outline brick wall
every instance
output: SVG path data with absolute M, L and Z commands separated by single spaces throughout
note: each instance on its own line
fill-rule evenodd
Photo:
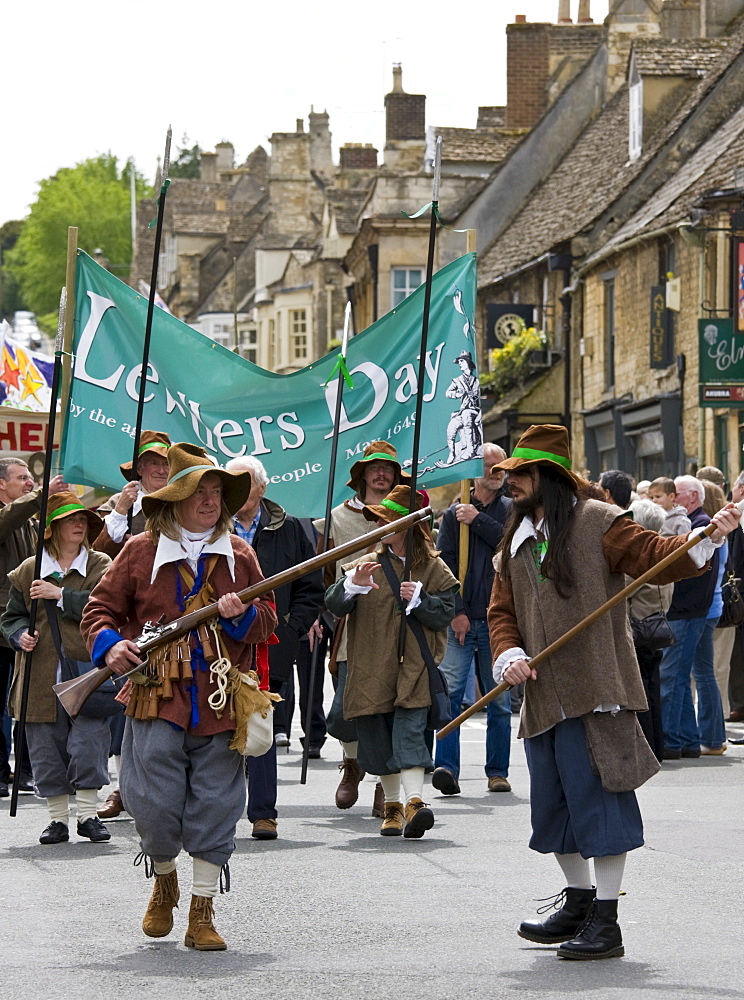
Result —
M 506 126 L 510 128 L 531 127 L 539 118 L 547 107 L 547 87 L 549 75 L 549 34 L 550 24 L 519 22 L 507 25 L 507 91 Z
M 370 144 L 346 144 L 340 148 L 340 170 L 374 170 L 377 166 L 377 160 L 378 150 Z
M 426 96 L 393 91 L 385 96 L 386 122 L 386 141 L 407 140 L 425 140 L 425 110 Z

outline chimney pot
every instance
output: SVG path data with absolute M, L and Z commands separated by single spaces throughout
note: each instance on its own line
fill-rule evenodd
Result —
M 296 118 L 296 132 L 300 133 L 304 132 L 304 119 L 300 118 Z
M 527 21 L 526 15 L 522 14 L 515 15 L 515 19 L 514 23 L 521 24 L 526 23 Z
M 590 0 L 579 0 L 579 6 L 577 22 L 579 24 L 594 24 L 590 11 Z
M 392 93 L 403 93 L 402 78 L 402 66 L 399 64 L 393 64 L 393 84 Z
M 560 24 L 573 24 L 570 14 L 570 0 L 559 0 L 558 16 L 557 23 Z

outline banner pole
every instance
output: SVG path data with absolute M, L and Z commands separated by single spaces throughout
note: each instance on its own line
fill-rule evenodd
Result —
M 331 534 L 331 524 L 335 475 L 340 427 L 340 417 L 346 369 L 346 355 L 352 320 L 351 302 L 347 301 L 345 312 L 343 337 L 339 360 L 339 367 L 330 460 L 323 535 L 321 552 L 326 552 Z M 315 681 L 319 655 L 320 639 L 316 634 L 311 658 L 308 687 L 308 693 L 304 723 L 305 742 L 303 749 L 300 784 L 306 783 L 310 743 L 310 732 Z M 321 614 L 316 618 L 316 625 L 321 623 Z
M 436 144 L 427 265 L 422 321 L 422 328 L 416 400 L 414 433 L 411 460 L 411 470 L 409 514 L 416 510 L 416 487 L 423 399 L 426 368 L 426 351 L 428 332 L 436 237 L 442 148 L 442 137 L 437 135 Z M 405 608 L 406 602 L 401 599 L 401 618 L 398 642 L 398 662 L 403 663 L 407 627 L 406 623 Z M 403 574 L 403 580 L 407 581 L 411 579 L 411 566 L 414 532 L 418 526 L 408 531 L 406 538 L 406 561 Z
M 465 582 L 469 558 L 469 524 L 460 521 L 459 529 L 458 554 L 459 552 L 458 575 L 461 588 L 460 593 L 464 594 Z M 477 249 L 477 229 L 467 229 L 466 234 L 466 253 L 475 253 Z M 470 503 L 470 480 L 460 480 L 460 504 Z
M 64 442 L 64 435 L 68 413 L 71 390 L 72 374 L 72 350 L 74 335 L 75 287 L 78 231 L 78 227 L 68 227 L 65 290 L 65 312 L 63 328 L 63 336 L 61 370 L 60 432 L 59 437 L 61 452 Z M 52 440 L 48 430 L 48 441 Z
M 166 137 L 165 149 L 162 173 L 162 183 L 158 200 L 158 209 L 148 305 L 144 338 L 142 363 L 141 368 L 132 462 L 132 474 L 136 477 L 139 447 L 142 428 L 144 402 L 147 386 L 147 374 L 152 326 L 157 285 L 160 250 L 163 226 L 166 195 L 170 182 L 168 178 L 172 130 L 169 125 Z M 127 512 L 129 532 L 131 532 L 132 522 L 132 506 Z
M 41 579 L 41 568 L 52 461 L 58 396 L 60 387 L 61 362 L 67 310 L 66 305 L 66 287 L 61 292 L 58 328 L 55 344 L 55 356 L 49 410 L 48 433 L 38 520 L 37 539 L 33 580 Z M 11 817 L 16 817 L 23 754 L 26 741 L 25 732 L 30 686 L 33 650 L 26 653 L 15 749 L 14 775 L 9 812 Z M 33 636 L 36 623 L 38 600 L 33 598 L 30 603 L 28 633 Z

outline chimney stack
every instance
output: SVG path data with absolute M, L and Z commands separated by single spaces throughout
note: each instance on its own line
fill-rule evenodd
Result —
M 577 24 L 592 24 L 594 23 L 590 13 L 590 0 L 579 0 L 579 6 Z
M 401 140 L 408 140 L 425 141 L 425 111 L 426 95 L 407 94 L 402 88 L 402 69 L 400 65 L 393 65 L 393 90 L 385 96 L 386 124 L 386 142 Z
M 558 18 L 557 21 L 558 24 L 573 24 L 570 14 L 570 0 L 559 0 Z

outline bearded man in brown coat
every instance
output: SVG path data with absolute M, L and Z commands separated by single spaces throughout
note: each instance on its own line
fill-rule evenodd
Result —
M 567 431 L 559 425 L 541 425 L 528 428 L 510 457 L 493 468 L 505 470 L 514 501 L 512 517 L 503 540 L 488 615 L 495 679 L 514 685 L 527 680 L 519 734 L 524 739 L 531 786 L 532 850 L 555 855 L 565 877 L 565 888 L 555 899 L 556 912 L 543 921 L 523 921 L 518 932 L 521 937 L 544 944 L 559 944 L 558 957 L 573 959 L 604 959 L 625 954 L 617 920 L 617 902 L 627 852 L 643 845 L 643 827 L 634 789 L 659 769 L 635 715 L 647 707 L 624 604 L 618 604 L 534 670 L 528 661 L 624 588 L 624 573 L 635 579 L 685 543 L 688 536 L 665 538 L 637 526 L 622 508 L 578 496 L 584 481 L 572 473 Z M 741 513 L 730 504 L 714 517 L 715 531 L 654 578 L 656 583 L 669 583 L 704 572 L 715 548 L 737 525 Z M 594 881 L 588 863 L 594 858 Z

